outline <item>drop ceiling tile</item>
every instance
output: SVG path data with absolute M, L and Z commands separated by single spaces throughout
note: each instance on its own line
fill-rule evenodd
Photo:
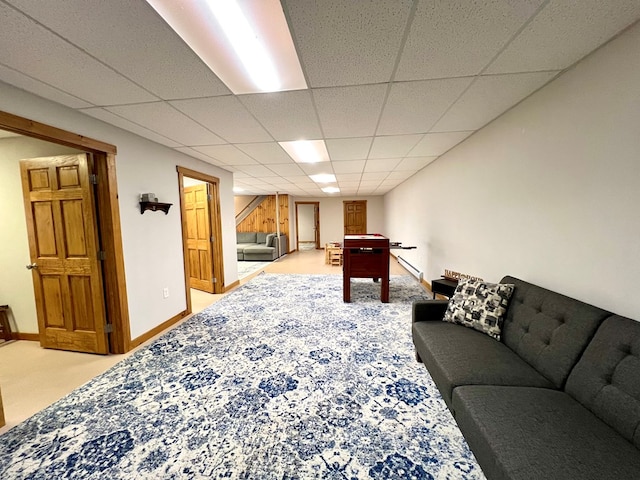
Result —
M 387 177 L 390 172 L 388 171 L 382 172 L 378 172 L 374 171 L 372 172 L 367 172 L 363 173 L 362 178 L 363 181 L 376 181 L 380 182 L 384 180 Z
M 239 165 L 235 167 L 240 171 L 256 177 L 257 179 L 278 176 L 278 175 L 268 168 L 262 165 Z M 242 181 L 249 183 L 250 181 L 247 177 Z
M 381 184 L 381 180 L 366 180 L 362 179 L 360 183 L 360 187 L 376 187 Z
M 404 33 L 412 3 L 410 0 L 377 0 L 373 2 L 334 0 L 285 0 L 284 5 L 292 32 L 292 36 L 311 87 L 383 83 L 390 80 Z
M 284 92 L 244 95 L 237 96 L 240 100 L 271 135 L 278 141 L 290 141 L 304 139 L 309 140 L 323 138 L 309 91 L 293 91 L 291 92 Z
M 242 184 L 248 186 L 264 186 L 269 185 L 267 181 L 263 179 L 255 177 L 256 176 L 251 176 L 246 178 L 242 178 L 242 181 L 237 183 Z M 241 169 L 237 174 L 243 173 Z M 234 173 L 234 177 L 237 175 L 236 173 L 235 175 Z
M 300 176 L 304 175 L 304 173 L 300 167 L 295 163 L 288 163 L 286 164 L 269 164 L 268 168 L 273 171 L 279 175 L 290 177 L 289 176 L 301 175 Z
M 395 171 L 391 172 L 388 176 L 386 180 L 390 181 L 391 180 L 396 180 L 399 182 L 401 182 L 407 179 L 412 176 L 415 172 L 407 171 L 400 171 L 396 169 Z M 434 159 L 432 161 L 436 159 L 434 157 Z
M 325 141 L 331 160 L 334 161 L 355 160 L 366 159 L 370 149 L 373 137 L 364 137 L 362 138 L 327 139 Z
M 459 132 L 427 133 L 422 139 L 409 153 L 407 156 L 438 156 L 443 154 L 465 139 L 474 132 L 472 131 L 463 131 Z
M 331 162 L 318 162 L 320 163 L 308 164 L 299 164 L 300 168 L 308 175 L 323 174 L 331 174 L 335 173 L 333 170 Z
M 229 166 L 220 161 L 194 149 L 190 147 L 177 147 L 173 149 L 181 152 L 185 154 L 206 162 L 218 166 L 223 167 L 228 170 Z
M 10 68 L 0 65 L 0 81 L 13 85 L 17 85 L 22 89 L 39 96 L 72 108 L 92 107 L 90 103 L 83 100 L 40 81 L 30 77 Z
M 568 67 L 638 19 L 640 15 L 640 3 L 636 0 L 605 1 L 597 0 L 585 0 L 578 2 L 570 0 L 551 0 L 531 22 L 508 46 L 489 67 L 485 73 L 504 73 L 549 70 L 561 70 Z
M 413 157 L 403 159 L 397 166 L 395 170 L 399 172 L 406 171 L 414 173 L 420 170 L 436 159 L 438 157 Z M 390 175 L 390 178 L 395 178 L 394 176 Z
M 516 2 L 504 0 L 473 2 L 466 0 L 450 0 L 443 2 L 419 2 L 395 77 L 395 81 L 443 78 L 476 75 L 490 62 L 535 12 L 544 0 L 533 0 Z
M 383 111 L 377 133 L 379 135 L 407 134 L 428 132 L 434 124 L 471 83 L 472 78 L 455 78 L 447 79 L 393 83 L 386 104 Z
M 93 105 L 107 105 L 133 103 L 157 100 L 157 98 L 128 79 L 104 65 L 86 53 L 72 45 L 42 26 L 3 3 L 0 3 L 0 16 L 2 23 L 0 30 L 0 64 L 39 80 L 61 91 L 75 96 Z
M 337 174 L 336 176 L 339 182 L 349 182 L 353 181 L 353 182 L 357 181 L 359 183 L 362 177 L 361 173 L 343 173 L 341 174 Z
M 326 138 L 339 138 L 372 136 L 375 132 L 376 127 L 382 108 L 388 84 L 378 84 L 370 85 L 316 89 L 312 92 L 324 134 Z
M 360 184 L 360 180 L 356 181 L 338 181 L 340 188 L 357 188 Z
M 300 188 L 305 188 L 309 186 L 315 186 L 316 184 L 306 175 L 301 176 L 295 175 L 291 176 L 287 176 L 287 180 L 293 183 Z
M 240 102 L 235 96 L 220 96 L 216 97 L 172 101 L 168 102 L 173 106 L 195 121 L 199 123 L 216 134 L 229 143 L 239 143 L 262 142 L 273 140 L 270 136 Z
M 479 129 L 543 85 L 555 76 L 555 72 L 529 73 L 483 76 L 478 78 L 473 84 L 448 112 L 443 116 L 433 128 L 432 132 L 472 130 Z
M 181 144 L 150 130 L 132 122 L 100 107 L 79 110 L 83 113 L 140 136 L 169 147 L 179 147 Z
M 10 0 L 12 4 L 88 53 L 161 98 L 170 99 L 212 96 L 230 94 L 229 90 L 155 11 L 150 5 L 143 1 L 119 0 L 87 0 L 56 3 L 54 8 L 44 8 L 41 0 Z M 139 45 L 145 48 L 131 48 Z M 117 25 L 117 33 L 113 32 Z
M 209 145 L 226 143 L 221 138 L 214 134 L 166 103 L 162 102 L 109 107 L 107 110 L 186 146 Z
M 259 164 L 255 160 L 244 153 L 232 145 L 209 145 L 205 146 L 193 146 L 194 149 L 204 154 L 212 157 L 222 162 L 226 165 L 248 165 Z
M 351 161 L 342 161 L 333 163 L 333 169 L 336 174 L 347 173 L 362 173 L 366 162 L 366 160 L 353 160 Z
M 280 164 L 295 163 L 277 142 L 268 142 L 266 143 L 235 144 L 235 146 L 262 164 Z
M 422 139 L 422 135 L 398 135 L 396 136 L 383 136 L 375 137 L 373 143 L 369 156 L 370 159 L 390 159 L 396 157 L 405 157 L 417 143 Z
M 400 160 L 399 158 L 387 158 L 383 159 L 368 159 L 365 168 L 365 172 L 390 172 L 399 164 Z

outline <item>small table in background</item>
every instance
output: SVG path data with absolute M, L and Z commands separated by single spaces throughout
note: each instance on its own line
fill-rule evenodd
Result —
M 431 281 L 431 289 L 433 293 L 433 298 L 436 299 L 436 294 L 440 294 L 448 297 L 452 297 L 458 284 L 458 280 L 452 280 L 441 278 L 437 279 Z

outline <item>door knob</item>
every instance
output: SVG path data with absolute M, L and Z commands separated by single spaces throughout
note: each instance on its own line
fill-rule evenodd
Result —
M 26 265 L 26 267 L 28 270 L 37 269 L 37 263 L 31 263 L 33 264 Z

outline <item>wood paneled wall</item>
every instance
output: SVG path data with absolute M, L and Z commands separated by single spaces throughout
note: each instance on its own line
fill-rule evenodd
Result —
M 277 231 L 276 224 L 276 195 L 271 195 L 266 197 L 260 205 L 246 218 L 236 227 L 236 232 L 256 232 L 273 233 Z M 288 195 L 278 195 L 280 229 L 280 233 L 290 237 L 289 226 L 289 199 Z

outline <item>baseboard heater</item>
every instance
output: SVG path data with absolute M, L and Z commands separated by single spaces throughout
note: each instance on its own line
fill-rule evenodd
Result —
M 405 268 L 415 277 L 421 282 L 422 282 L 423 278 L 423 272 L 418 269 L 412 265 L 400 256 L 397 256 L 398 262 Z

